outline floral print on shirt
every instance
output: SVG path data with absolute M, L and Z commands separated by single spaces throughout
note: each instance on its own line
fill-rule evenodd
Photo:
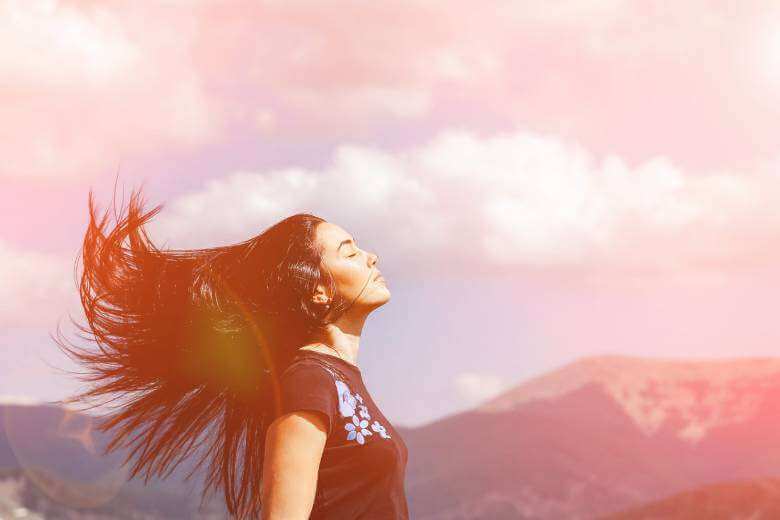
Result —
M 354 415 L 357 400 L 351 393 L 346 383 L 340 380 L 335 380 L 339 398 L 339 411 L 343 417 L 348 417 Z
M 377 432 L 382 438 L 387 439 L 392 438 L 386 433 L 386 428 L 375 419 L 368 430 L 368 428 L 371 417 L 368 411 L 368 407 L 363 404 L 363 398 L 357 393 L 352 393 L 346 383 L 340 380 L 335 380 L 339 398 L 339 411 L 342 417 L 349 417 L 344 426 L 347 440 L 354 440 L 361 445 L 365 443 L 367 437 L 373 435 L 373 432 Z

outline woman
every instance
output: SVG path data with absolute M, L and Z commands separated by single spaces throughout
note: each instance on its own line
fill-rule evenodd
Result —
M 390 300 L 390 293 L 376 267 L 377 255 L 362 250 L 346 230 L 311 214 L 297 213 L 263 230 L 261 234 L 235 245 L 193 250 L 158 250 L 142 228 L 161 208 L 162 204 L 144 214 L 140 191 L 131 193 L 126 216 L 121 208 L 112 229 L 107 228 L 108 211 L 98 222 L 91 191 L 88 200 L 90 220 L 82 248 L 83 271 L 79 291 L 89 326 L 76 325 L 100 348 L 92 350 L 56 341 L 68 356 L 88 369 L 82 379 L 93 383 L 91 388 L 64 401 L 70 403 L 111 396 L 110 401 L 126 398 L 98 427 L 113 434 L 105 454 L 122 447 L 130 448 L 125 463 L 132 461 L 131 478 L 140 473 L 164 478 L 185 458 L 200 450 L 200 458 L 188 478 L 207 461 L 208 468 L 200 505 L 213 490 L 222 488 L 229 513 L 237 518 L 290 519 L 408 519 L 403 479 L 408 455 L 405 443 L 371 398 L 357 363 L 360 335 L 368 314 Z

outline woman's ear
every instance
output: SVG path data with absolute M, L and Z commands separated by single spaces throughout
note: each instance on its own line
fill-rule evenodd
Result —
M 317 290 L 311 299 L 311 304 L 313 304 L 316 309 L 314 312 L 321 317 L 318 319 L 327 319 L 331 312 L 331 300 L 325 292 L 322 286 L 318 286 Z
M 319 285 L 315 293 L 312 297 L 312 302 L 321 305 L 330 303 L 330 299 L 325 292 L 323 286 Z

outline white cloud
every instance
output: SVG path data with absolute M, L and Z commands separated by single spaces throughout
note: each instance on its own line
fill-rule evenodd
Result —
M 468 372 L 457 374 L 454 380 L 455 386 L 460 398 L 468 405 L 475 405 L 481 402 L 497 395 L 507 388 L 507 384 L 501 377 L 491 374 Z
M 752 22 L 752 29 L 740 48 L 740 59 L 741 72 L 749 78 L 749 88 L 762 99 L 769 101 L 772 112 L 777 113 L 780 101 L 778 94 L 778 87 L 780 83 L 780 10 L 775 6 L 771 11 L 760 13 Z
M 774 209 L 780 201 L 780 177 L 769 172 L 690 174 L 662 156 L 631 168 L 617 155 L 598 159 L 576 143 L 521 131 L 482 137 L 462 130 L 450 130 L 416 148 L 393 153 L 367 147 L 344 145 L 337 149 L 331 164 L 319 172 L 294 168 L 262 172 L 240 172 L 208 182 L 204 189 L 175 198 L 151 225 L 152 236 L 174 247 L 204 246 L 242 240 L 294 212 L 309 210 L 341 225 L 362 239 L 372 237 L 386 262 L 413 270 L 451 271 L 467 274 L 476 268 L 520 270 L 528 268 L 560 269 L 587 275 L 619 276 L 621 272 L 663 275 L 718 280 L 717 274 L 772 263 L 780 252 L 768 241 L 780 228 L 780 217 Z
M 159 246 L 177 248 L 206 247 L 245 240 L 295 212 L 312 212 L 344 227 L 358 238 L 360 245 L 381 255 L 382 263 L 412 275 L 448 274 L 458 276 L 504 273 L 560 274 L 598 283 L 623 282 L 651 284 L 661 276 L 676 283 L 720 285 L 732 275 L 777 265 L 780 249 L 775 245 L 780 227 L 780 176 L 770 167 L 751 173 L 690 174 L 660 157 L 630 169 L 619 157 L 609 156 L 599 161 L 581 146 L 552 137 L 521 132 L 484 136 L 452 129 L 421 146 L 398 152 L 345 144 L 336 149 L 331 164 L 319 171 L 291 167 L 267 172 L 239 172 L 207 182 L 204 188 L 164 202 L 164 208 L 149 225 L 150 235 Z M 52 323 L 68 304 L 78 311 L 72 259 L 22 250 L 0 242 L 0 278 L 7 293 L 0 305 L 0 324 Z
M 431 95 L 427 88 L 374 85 L 375 86 L 345 88 L 340 86 L 330 90 L 319 87 L 311 88 L 291 87 L 286 93 L 286 98 L 295 105 L 297 109 L 301 109 L 311 116 L 316 115 L 325 119 L 337 113 L 344 117 L 360 119 L 375 116 L 390 115 L 400 118 L 418 118 L 426 115 L 431 103 Z
M 42 403 L 40 399 L 33 397 L 25 395 L 5 394 L 0 394 L 0 404 L 9 405 L 36 405 Z
M 138 66 L 142 56 L 137 47 L 130 42 L 122 29 L 121 23 L 114 14 L 106 10 L 95 11 L 89 16 L 77 10 L 59 5 L 56 1 L 29 0 L 24 2 L 3 2 L 0 6 L 3 48 L 0 64 L 0 75 L 7 78 L 13 78 L 15 85 L 33 87 L 70 87 L 81 82 L 86 87 L 110 83 L 119 76 Z
M 5 243 L 0 240 L 0 284 L 3 288 L 3 297 L 0 301 L 0 327 L 19 327 L 43 325 L 53 330 L 59 317 L 67 323 L 67 311 L 78 311 L 77 287 L 73 275 L 73 263 L 75 259 L 69 260 L 63 257 L 24 250 Z
M 128 7 L 123 10 L 100 7 L 74 7 L 54 1 L 33 0 L 25 1 L 0 0 L 0 75 L 4 82 L 0 116 L 5 130 L 0 130 L 0 152 L 3 156 L 0 177 L 60 181 L 89 178 L 103 171 L 111 170 L 125 157 L 166 147 L 172 149 L 201 144 L 215 136 L 220 117 L 210 105 L 189 57 L 189 42 L 198 29 L 189 22 L 193 15 L 161 8 L 140 12 Z M 164 24 L 175 16 L 175 29 Z
M 641 88 L 618 80 L 632 74 L 633 54 L 687 60 L 692 52 L 719 63 L 731 63 L 721 51 L 723 38 L 732 38 L 764 11 L 755 6 L 746 7 L 736 24 L 730 11 L 698 1 L 673 9 L 646 9 L 624 0 L 584 0 L 538 4 L 502 2 L 478 10 L 466 2 L 370 3 L 350 6 L 350 19 L 333 18 L 333 6 L 320 2 L 221 3 L 217 2 L 68 3 L 51 0 L 0 0 L 0 76 L 5 81 L 0 111 L 5 130 L 0 130 L 0 178 L 67 180 L 91 178 L 101 172 L 113 172 L 122 159 L 144 159 L 162 151 L 169 154 L 217 142 L 229 132 L 248 132 L 259 139 L 270 134 L 293 140 L 314 140 L 337 127 L 338 135 L 374 138 L 386 132 L 407 132 L 402 123 L 413 121 L 423 130 L 446 121 L 468 121 L 490 129 L 516 119 L 547 129 L 569 116 L 579 136 L 594 131 L 566 101 L 622 88 Z M 624 121 L 620 103 L 592 115 L 600 121 Z M 646 70 L 658 77 L 675 77 L 672 68 Z M 767 54 L 773 56 L 772 42 L 766 43 Z M 730 114 L 745 105 L 731 105 Z

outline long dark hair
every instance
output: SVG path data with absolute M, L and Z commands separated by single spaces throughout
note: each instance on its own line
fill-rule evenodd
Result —
M 146 482 L 153 476 L 167 477 L 184 458 L 208 444 L 187 480 L 208 460 L 201 505 L 212 491 L 222 488 L 229 513 L 239 518 L 259 517 L 266 430 L 279 411 L 278 379 L 301 345 L 345 310 L 345 303 L 336 292 L 333 278 L 321 264 L 322 251 L 315 238 L 316 226 L 325 220 L 309 213 L 298 213 L 275 223 L 250 239 L 234 245 L 192 250 L 158 250 L 142 226 L 163 208 L 162 204 L 145 213 L 140 189 L 131 192 L 127 212 L 114 210 L 115 227 L 107 228 L 109 210 L 98 220 L 91 189 L 88 198 L 89 221 L 80 256 L 84 264 L 78 289 L 88 324 L 74 323 L 98 349 L 83 348 L 68 343 L 57 328 L 56 344 L 72 359 L 87 369 L 77 373 L 82 381 L 93 383 L 90 388 L 60 402 L 69 403 L 112 397 L 94 406 L 121 401 L 97 428 L 104 432 L 113 430 L 104 455 L 120 448 L 130 448 L 124 464 L 134 459 L 129 478 L 144 472 Z M 321 282 L 329 292 L 333 306 L 315 304 L 310 297 Z

